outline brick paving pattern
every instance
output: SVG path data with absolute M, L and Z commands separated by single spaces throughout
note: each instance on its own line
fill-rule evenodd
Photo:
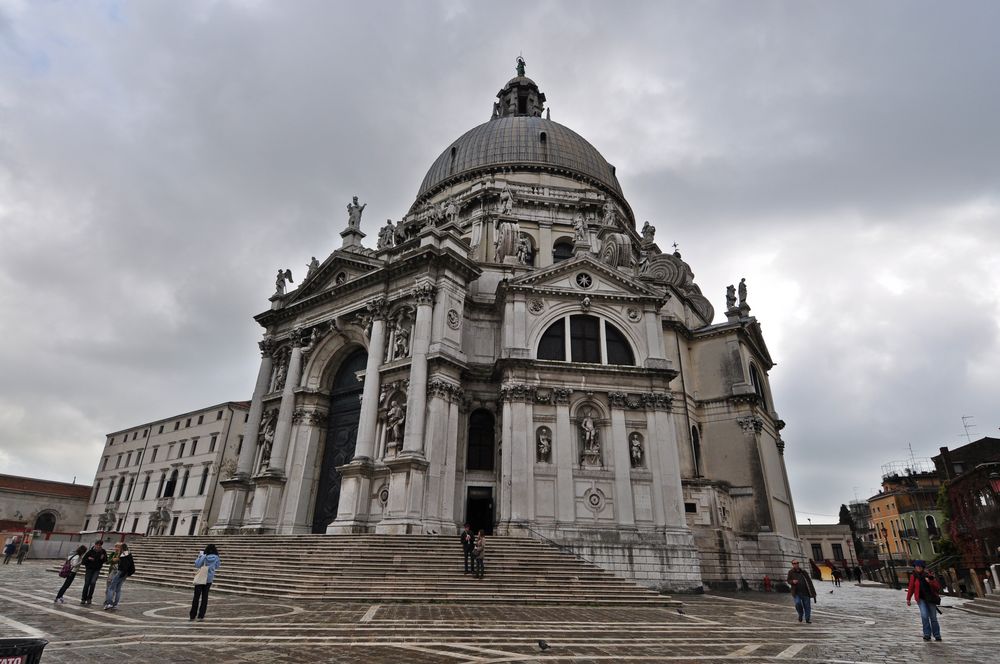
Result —
M 820 597 L 811 625 L 797 623 L 789 595 L 750 593 L 674 597 L 685 602 L 681 613 L 672 607 L 491 606 L 432 604 L 338 605 L 328 601 L 252 597 L 213 592 L 205 622 L 187 621 L 191 593 L 129 581 L 124 588 L 122 605 L 115 613 L 101 610 L 99 592 L 91 607 L 80 606 L 81 574 L 61 605 L 52 602 L 61 580 L 51 572 L 51 563 L 29 561 L 21 566 L 0 566 L 0 630 L 2 637 L 40 636 L 49 640 L 42 664 L 118 661 L 163 664 L 198 663 L 226 664 L 312 662 L 363 663 L 611 662 L 626 661 L 773 663 L 787 662 L 939 664 L 943 662 L 982 664 L 998 661 L 1000 619 L 964 612 L 961 600 L 946 598 L 941 618 L 943 643 L 922 641 L 917 607 L 905 607 L 905 593 L 877 586 L 844 585 L 830 594 L 831 584 L 819 584 Z M 537 645 L 541 639 L 551 646 L 544 653 Z

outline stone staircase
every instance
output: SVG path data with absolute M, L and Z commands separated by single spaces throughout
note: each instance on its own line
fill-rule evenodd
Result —
M 979 597 L 972 601 L 963 603 L 959 608 L 964 611 L 978 615 L 1000 618 L 1000 594 L 990 594 L 989 596 L 983 597 Z
M 218 548 L 223 562 L 211 590 L 264 596 L 363 603 L 416 603 L 638 606 L 678 606 L 682 603 L 613 575 L 554 546 L 528 538 L 488 537 L 484 579 L 463 573 L 462 550 L 457 536 L 411 535 L 234 535 L 213 537 L 150 537 L 129 544 L 136 558 L 137 574 L 129 580 L 172 587 L 190 588 L 194 574 L 193 562 L 199 550 L 212 541 Z

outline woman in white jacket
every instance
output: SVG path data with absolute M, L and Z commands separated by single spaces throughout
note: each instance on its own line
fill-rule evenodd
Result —
M 78 569 L 82 562 L 84 554 L 88 551 L 86 546 L 80 545 L 74 554 L 70 556 L 67 560 L 69 564 L 69 571 L 62 586 L 58 592 L 54 602 L 57 603 L 64 603 L 63 596 L 75 579 Z

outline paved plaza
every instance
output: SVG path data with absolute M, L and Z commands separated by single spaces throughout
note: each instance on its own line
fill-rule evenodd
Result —
M 973 615 L 958 608 L 964 602 L 946 597 L 941 619 L 944 641 L 926 643 L 920 639 L 918 609 L 905 606 L 905 592 L 874 586 L 843 585 L 831 594 L 832 584 L 819 583 L 820 598 L 811 625 L 797 623 L 789 596 L 757 593 L 677 597 L 684 601 L 683 614 L 672 608 L 629 608 L 418 605 L 347 605 L 213 593 L 205 622 L 187 621 L 191 593 L 130 582 L 124 588 L 122 607 L 114 613 L 101 610 L 98 596 L 91 607 L 80 606 L 81 574 L 60 606 L 51 602 L 62 580 L 50 571 L 52 564 L 38 561 L 0 567 L 0 632 L 5 637 L 37 636 L 50 640 L 42 664 L 112 661 L 165 664 L 185 663 L 386 662 L 592 662 L 623 661 L 897 663 L 997 662 L 1000 620 Z M 542 653 L 537 641 L 543 640 L 551 647 Z

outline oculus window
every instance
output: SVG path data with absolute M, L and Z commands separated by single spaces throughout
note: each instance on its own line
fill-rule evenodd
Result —
M 545 332 L 540 341 L 537 355 L 538 359 L 598 364 L 635 366 L 634 355 L 628 342 L 622 332 L 612 324 L 601 318 L 589 315 L 571 315 L 553 322 Z

